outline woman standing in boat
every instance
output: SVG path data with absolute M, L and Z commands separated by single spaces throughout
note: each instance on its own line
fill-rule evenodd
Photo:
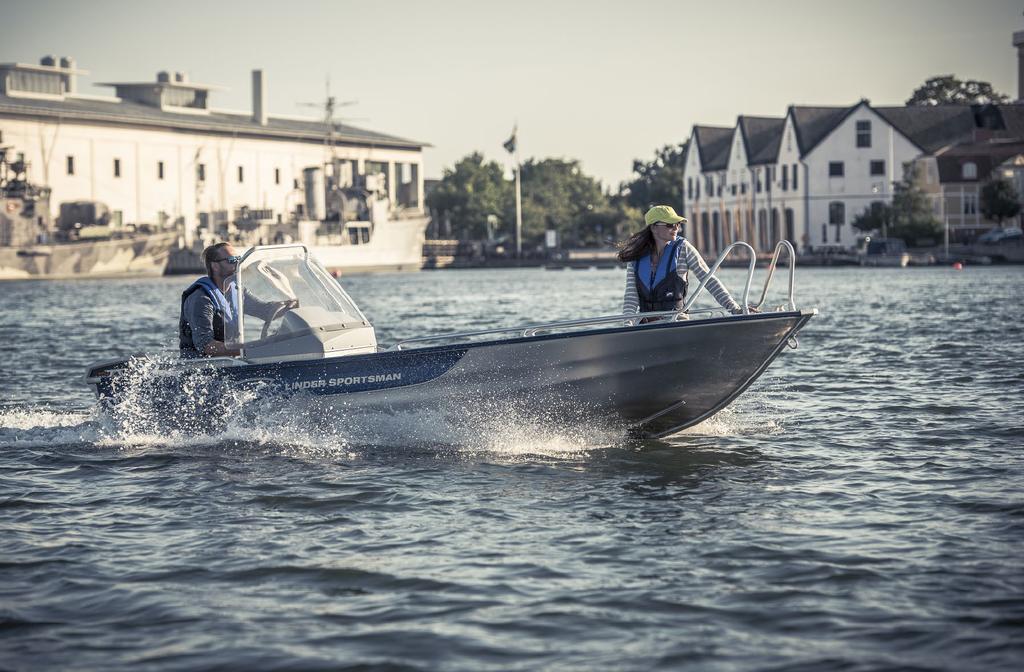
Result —
M 708 275 L 709 268 L 697 249 L 681 236 L 677 236 L 681 224 L 687 221 L 669 206 L 659 205 L 649 209 L 645 215 L 645 228 L 622 243 L 618 257 L 620 261 L 628 262 L 623 307 L 623 314 L 660 311 L 681 310 L 685 302 L 688 272 L 692 270 L 700 282 Z M 718 279 L 712 276 L 706 286 L 721 306 L 734 314 L 742 313 L 742 309 Z

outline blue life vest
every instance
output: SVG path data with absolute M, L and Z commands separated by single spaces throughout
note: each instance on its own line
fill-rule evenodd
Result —
M 192 327 L 188 322 L 185 315 L 185 303 L 189 296 L 198 291 L 203 291 L 210 299 L 214 306 L 213 329 L 213 339 L 223 342 L 225 338 L 225 322 L 232 322 L 235 318 L 235 310 L 224 294 L 209 277 L 205 276 L 198 279 L 183 292 L 181 299 L 181 304 L 179 320 L 179 349 L 181 356 L 194 358 L 204 356 L 195 348 L 192 338 Z
M 677 256 L 680 246 L 684 244 L 684 239 L 680 237 L 675 239 L 665 247 L 656 269 L 652 264 L 651 254 L 646 255 L 637 261 L 635 270 L 636 284 L 641 312 L 649 312 L 675 310 L 681 310 L 684 305 L 687 291 L 687 281 L 677 273 Z

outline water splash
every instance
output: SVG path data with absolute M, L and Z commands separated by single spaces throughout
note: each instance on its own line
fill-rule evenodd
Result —
M 96 443 L 101 437 L 95 411 L 73 411 L 54 409 L 44 406 L 39 407 L 13 407 L 0 410 L 0 447 L 21 447 L 32 448 L 63 444 Z

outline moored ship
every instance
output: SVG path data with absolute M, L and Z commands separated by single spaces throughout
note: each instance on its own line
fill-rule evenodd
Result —
M 420 208 L 396 205 L 388 195 L 386 176 L 381 173 L 359 174 L 351 161 L 333 158 L 321 166 L 303 168 L 302 198 L 285 217 L 278 218 L 273 210 L 241 208 L 235 211 L 230 221 L 205 221 L 200 224 L 200 236 L 193 247 L 175 252 L 168 273 L 204 272 L 200 256 L 205 245 L 220 240 L 230 240 L 240 247 L 290 243 L 300 243 L 314 253 L 326 269 L 336 275 L 359 273 L 416 271 L 422 267 L 425 232 L 429 219 Z
M 101 203 L 62 203 L 62 216 L 55 225 L 50 210 L 50 188 L 31 183 L 27 177 L 27 163 L 21 158 L 11 158 L 10 147 L 0 147 L 0 280 L 125 276 L 158 276 L 164 272 L 171 247 L 176 243 L 177 237 L 174 233 L 151 233 L 116 231 L 110 226 L 109 217 Z

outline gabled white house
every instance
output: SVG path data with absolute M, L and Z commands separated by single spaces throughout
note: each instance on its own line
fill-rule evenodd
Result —
M 852 248 L 863 234 L 851 226 L 852 219 L 875 204 L 891 202 L 894 183 L 903 178 L 903 167 L 923 151 L 864 100 L 840 114 L 827 115 L 816 132 L 807 124 L 799 124 L 809 137 L 801 143 L 801 172 L 804 199 L 805 227 L 801 242 L 806 247 L 819 248 L 823 247 Z M 800 113 L 796 108 L 791 108 L 794 115 Z
M 773 235 L 770 228 L 771 176 L 783 121 L 781 118 L 740 116 L 733 128 L 695 126 L 690 138 L 689 151 L 684 171 L 685 191 L 688 197 L 686 211 L 691 223 L 690 239 L 707 254 L 716 255 L 730 243 L 740 240 L 751 242 L 760 249 L 770 248 L 779 238 L 778 231 Z
M 684 166 L 684 200 L 682 211 L 690 222 L 685 234 L 697 247 L 703 247 L 705 241 L 710 239 L 711 213 L 720 213 L 722 206 L 722 182 L 726 165 L 732 129 L 728 127 L 694 126 L 689 139 Z
M 891 202 L 894 183 L 904 178 L 904 167 L 921 156 L 973 137 L 980 123 L 983 127 L 982 110 L 968 106 L 874 107 L 865 99 L 853 105 L 825 107 L 789 106 L 785 118 L 740 116 L 725 142 L 723 128 L 694 126 L 685 171 L 687 197 L 686 212 L 693 223 L 690 238 L 706 254 L 713 255 L 735 240 L 745 240 L 762 253 L 769 253 L 783 237 L 805 251 L 854 247 L 863 233 L 852 228 L 852 221 L 873 204 Z M 711 159 L 711 137 L 720 144 L 728 143 Z

